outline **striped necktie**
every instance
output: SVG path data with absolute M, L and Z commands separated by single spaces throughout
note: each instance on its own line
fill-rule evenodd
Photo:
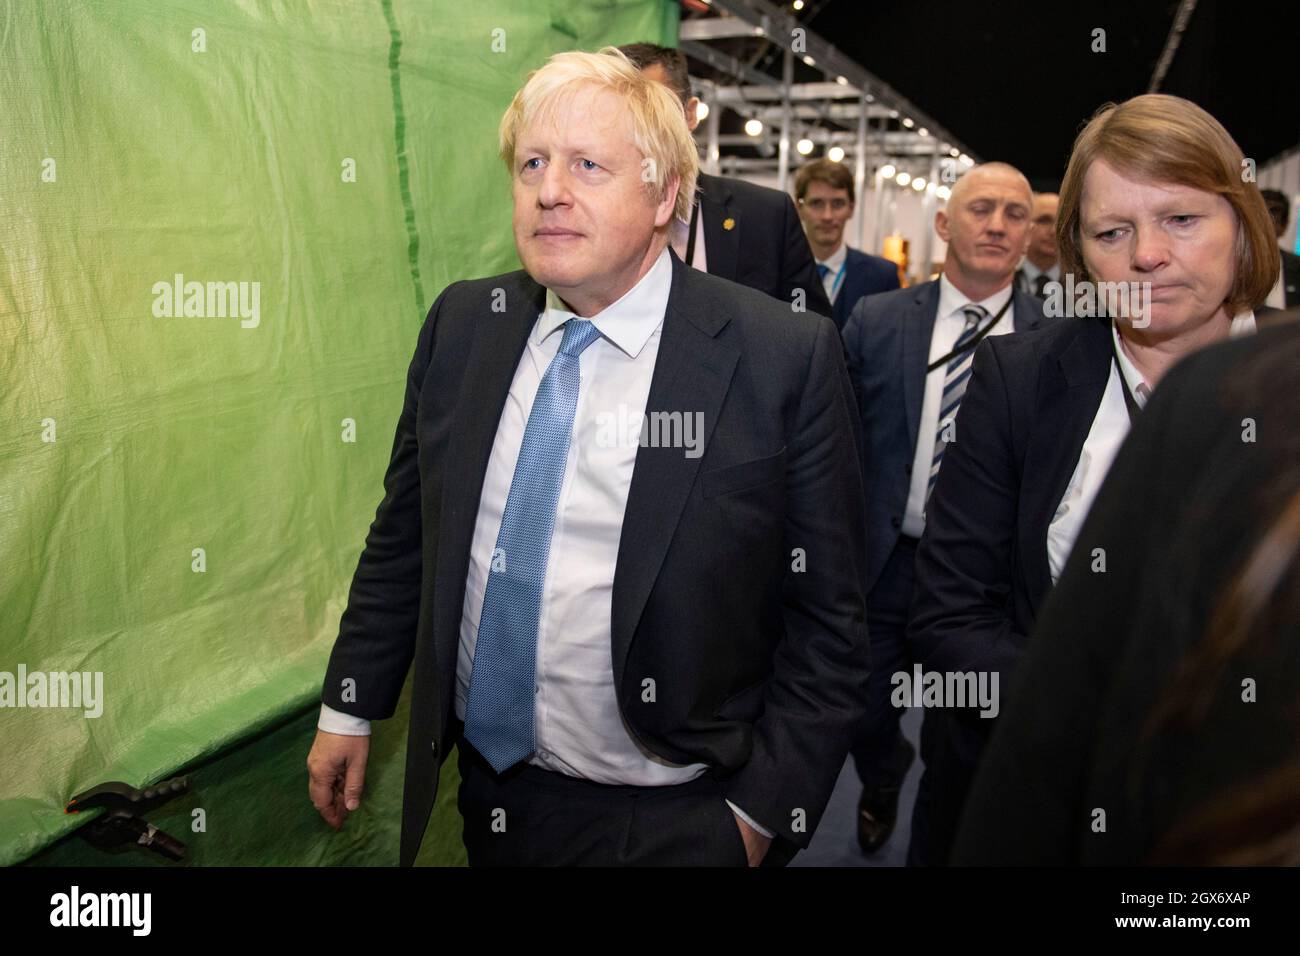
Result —
M 956 436 L 952 431 L 952 423 L 955 418 L 970 377 L 974 348 L 961 351 L 950 360 L 946 368 L 939 415 L 937 421 L 935 442 L 926 495 L 927 502 L 934 489 L 949 435 Z M 965 325 L 954 347 L 959 349 L 971 340 L 978 331 L 980 323 L 989 316 L 987 310 L 977 305 L 969 305 L 962 309 L 965 319 Z
M 580 353 L 601 336 L 593 322 L 575 317 L 565 323 L 561 345 L 540 383 L 529 414 L 500 527 L 486 588 L 475 644 L 463 735 L 498 773 L 530 757 L 535 749 L 534 723 L 536 650 L 543 589 L 557 507 L 573 428 L 580 383 Z

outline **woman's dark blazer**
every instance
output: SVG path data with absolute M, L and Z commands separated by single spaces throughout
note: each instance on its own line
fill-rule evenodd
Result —
M 1109 320 L 1069 318 L 1029 332 L 986 338 L 976 349 L 972 373 L 927 511 L 926 526 L 917 554 L 916 583 L 907 640 L 912 656 L 926 671 L 999 673 L 999 695 L 1003 701 L 1037 614 L 1051 587 L 1047 550 L 1047 530 L 1073 473 L 1110 376 L 1113 348 Z M 945 858 L 971 774 L 995 721 L 968 710 L 926 710 L 922 742 L 930 792 L 942 798 L 931 802 L 937 856 Z
M 1300 764 L 1300 595 L 1294 566 L 1274 584 L 1258 628 L 1234 648 L 1227 639 L 1236 629 L 1211 626 L 1223 595 L 1300 485 L 1300 400 L 1295 395 L 1300 359 L 1300 322 L 1208 347 L 1180 363 L 1162 382 L 1117 455 L 1056 587 L 1045 604 L 1020 669 L 1018 688 L 1003 711 L 970 793 L 952 861 L 962 864 L 1134 864 L 1158 861 L 1152 856 L 1164 843 L 1163 862 L 1226 862 L 1242 850 L 1267 848 L 1268 838 L 1300 823 L 1294 779 Z M 1186 700 L 1204 708 L 1199 718 L 1149 723 L 1167 700 Z M 1191 658 L 1216 662 L 1179 691 L 1172 682 Z M 1094 571 L 1094 550 L 1107 553 L 1106 573 Z M 1276 786 L 1291 767 L 1291 789 Z M 1274 862 L 1264 853 L 1240 862 Z M 1272 807 L 1262 802 L 1271 791 L 1280 800 Z

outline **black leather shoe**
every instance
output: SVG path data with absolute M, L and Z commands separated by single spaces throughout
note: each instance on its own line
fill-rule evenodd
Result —
M 864 787 L 858 806 L 857 833 L 859 845 L 863 853 L 869 855 L 878 851 L 889 839 L 895 827 L 899 795 L 902 783 L 915 757 L 915 747 L 903 738 L 897 753 L 897 762 L 887 781 L 882 781 L 879 785 Z

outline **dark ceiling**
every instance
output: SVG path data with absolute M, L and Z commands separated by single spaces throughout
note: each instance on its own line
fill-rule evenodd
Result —
M 913 0 L 885 3 L 874 0 L 806 0 L 798 19 L 910 99 L 985 160 L 1000 159 L 1020 167 L 1039 189 L 1053 188 L 1062 175 L 1076 132 L 1101 104 L 1146 92 L 1178 9 L 1178 0 L 1082 0 L 1073 3 L 1048 0 Z M 1300 142 L 1300 97 L 1297 86 L 1300 1 L 1199 0 L 1160 91 L 1190 98 L 1216 116 L 1258 165 Z M 775 76 L 780 74 L 780 50 L 771 45 L 740 41 L 752 55 L 742 57 Z M 1095 28 L 1105 29 L 1106 53 L 1091 51 Z M 797 61 L 797 82 L 823 78 Z

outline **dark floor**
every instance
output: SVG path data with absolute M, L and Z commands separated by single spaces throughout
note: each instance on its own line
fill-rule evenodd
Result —
M 850 758 L 844 765 L 824 815 L 808 849 L 797 854 L 790 866 L 905 866 L 912 810 L 922 770 L 919 754 L 919 732 L 923 710 L 914 707 L 904 714 L 901 723 L 903 735 L 917 747 L 918 755 L 905 779 L 900 796 L 898 822 L 889 842 L 869 858 L 860 851 L 856 837 L 856 814 L 861 785 Z

